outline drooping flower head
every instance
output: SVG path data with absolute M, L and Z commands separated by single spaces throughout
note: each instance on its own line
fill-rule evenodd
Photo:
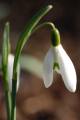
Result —
M 68 55 L 62 46 L 60 42 L 60 35 L 57 29 L 55 27 L 51 34 L 51 42 L 52 42 L 51 46 L 44 59 L 43 66 L 43 80 L 46 88 L 50 87 L 54 79 L 54 71 L 55 71 L 60 74 L 61 74 L 63 81 L 66 87 L 70 92 L 74 92 L 76 91 L 76 87 L 77 79 L 75 68 L 73 64 L 73 63 Z

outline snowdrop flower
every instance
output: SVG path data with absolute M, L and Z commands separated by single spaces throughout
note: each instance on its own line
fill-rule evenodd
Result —
M 12 81 L 13 73 L 13 69 L 14 57 L 12 54 L 9 54 L 8 59 L 8 82 L 10 91 L 12 91 Z M 19 81 L 20 71 L 20 67 L 18 63 L 18 65 L 17 72 L 18 70 L 17 77 L 17 91 L 19 86 Z
M 47 53 L 44 59 L 43 66 L 43 74 L 44 72 L 43 76 L 43 80 L 46 88 L 50 87 L 53 81 L 54 74 L 54 70 L 55 71 L 60 74 L 61 74 L 63 81 L 67 89 L 71 92 L 75 92 L 76 88 L 77 79 L 76 74 L 76 72 L 73 64 L 70 58 L 67 54 L 63 47 L 62 46 L 60 42 L 60 36 L 58 31 L 55 27 L 55 29 L 52 33 L 52 45 L 48 52 Z

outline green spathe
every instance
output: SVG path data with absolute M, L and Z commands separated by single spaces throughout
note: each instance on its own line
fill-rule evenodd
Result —
M 51 38 L 52 46 L 56 47 L 57 46 L 60 44 L 60 34 L 58 30 L 59 29 L 54 28 L 51 32 Z

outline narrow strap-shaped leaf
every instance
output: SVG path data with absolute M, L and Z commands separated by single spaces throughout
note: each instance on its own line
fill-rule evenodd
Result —
M 8 64 L 8 56 L 10 48 L 9 39 L 9 24 L 8 21 L 5 25 L 3 36 L 3 40 L 2 53 L 2 65 L 3 79 L 3 86 L 5 94 L 6 107 L 7 111 L 7 120 L 10 120 L 10 116 L 11 106 L 11 95 L 9 90 L 8 79 L 8 70 L 7 72 L 8 68 L 7 70 Z
M 33 16 L 33 17 L 30 21 L 25 28 L 18 41 L 16 49 L 15 57 L 14 62 L 14 66 L 13 73 L 16 72 L 17 68 L 16 70 L 18 62 L 20 54 L 22 50 L 22 49 L 30 36 L 32 32 L 32 31 L 39 22 L 43 16 L 49 12 L 52 8 L 54 6 L 50 5 L 47 5 L 49 6 L 46 6 L 39 10 L 35 16 Z
M 39 10 L 35 16 L 33 16 L 33 17 L 30 21 L 25 28 L 18 41 L 15 54 L 14 63 L 13 70 L 13 74 L 12 89 L 12 105 L 11 116 L 11 120 L 14 120 L 16 117 L 16 99 L 15 101 L 16 97 L 16 93 L 17 81 L 16 83 L 17 79 L 17 67 L 19 60 L 20 55 L 23 48 L 28 39 L 32 33 L 33 30 L 44 15 L 48 13 L 46 12 L 50 12 L 49 11 L 52 7 L 52 5 L 49 5 Z
M 7 79 L 8 79 L 7 72 L 8 60 L 9 48 L 10 48 L 9 43 L 9 24 L 8 21 L 5 25 L 3 36 L 3 40 L 2 53 L 2 64 L 3 76 L 6 84 Z M 7 87 L 6 85 L 4 86 Z

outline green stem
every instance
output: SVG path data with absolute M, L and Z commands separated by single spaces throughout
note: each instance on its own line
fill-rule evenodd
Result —
M 12 120 L 10 119 L 11 111 L 11 99 L 10 92 L 6 91 L 5 92 L 6 105 L 7 115 L 7 120 Z
M 4 89 L 4 93 L 5 93 L 5 102 L 6 102 L 7 120 L 10 120 L 10 117 L 11 117 L 11 94 L 8 88 L 8 83 L 7 83 L 6 76 L 3 75 L 3 89 Z M 2 72 L 5 73 L 5 72 Z M 4 71 L 4 70 L 3 70 Z
M 12 105 L 11 114 L 11 120 L 16 120 L 16 90 L 17 80 L 12 80 L 13 84 L 12 82 L 12 100 L 11 107 Z
M 41 24 L 34 28 L 35 29 L 31 32 L 33 33 L 37 31 L 39 29 L 43 27 L 47 27 L 50 28 L 51 32 L 51 41 L 53 46 L 55 47 L 60 44 L 60 35 L 58 30 L 54 25 L 52 22 L 45 22 Z
M 51 32 L 54 28 L 55 30 L 55 27 L 53 23 L 51 22 L 45 22 L 41 24 L 34 28 L 35 29 L 31 32 L 34 33 L 35 32 L 39 29 L 43 27 L 45 27 L 50 28 Z

